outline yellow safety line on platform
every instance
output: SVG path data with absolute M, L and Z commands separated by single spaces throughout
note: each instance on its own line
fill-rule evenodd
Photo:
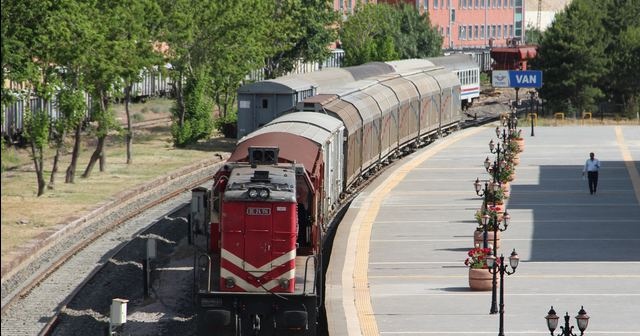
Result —
M 615 127 L 616 138 L 621 151 L 624 162 L 629 174 L 638 204 L 640 204 L 640 173 L 635 165 L 634 160 L 625 142 L 624 137 L 622 130 L 620 126 Z
M 479 127 L 452 135 L 443 141 L 434 145 L 426 151 L 394 170 L 393 174 L 374 190 L 364 201 L 354 221 L 356 224 L 360 222 L 353 275 L 354 299 L 360 327 L 361 334 L 367 336 L 380 334 L 372 307 L 368 279 L 369 246 L 372 226 L 379 211 L 382 202 L 390 191 L 396 187 L 407 175 L 411 171 L 435 154 L 460 140 L 485 130 L 488 128 Z

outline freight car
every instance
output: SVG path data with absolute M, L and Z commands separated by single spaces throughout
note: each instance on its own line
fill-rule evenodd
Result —
M 246 84 L 237 89 L 238 97 L 238 139 L 246 135 L 282 115 L 296 110 L 296 105 L 307 97 L 327 93 L 326 90 L 346 85 L 362 80 L 390 74 L 397 75 L 410 70 L 440 65 L 456 73 L 463 84 L 463 96 L 461 103 L 463 108 L 468 107 L 473 101 L 479 97 L 480 78 L 479 74 L 480 70 L 479 66 L 468 54 L 453 54 L 455 55 L 433 58 L 404 60 L 384 62 L 373 62 L 358 66 L 341 68 L 331 68 L 305 74 L 297 74 L 280 77 L 275 79 Z
M 170 76 L 157 71 L 143 71 L 139 82 L 133 84 L 132 89 L 132 101 L 140 101 L 151 97 L 166 96 L 170 95 L 172 86 Z M 22 136 L 24 115 L 27 99 L 19 99 L 3 107 L 2 130 L 2 136 L 9 141 L 20 141 Z M 36 112 L 45 111 L 53 122 L 60 117 L 56 94 L 51 99 L 47 101 L 39 97 L 33 96 L 28 100 L 30 110 Z M 87 109 L 85 112 L 85 120 L 88 120 L 90 115 L 91 97 L 85 92 L 85 102 Z
M 460 82 L 455 74 L 442 67 L 428 66 L 421 59 L 406 62 L 388 62 L 397 70 L 336 87 L 326 86 L 322 93 L 301 99 L 297 107 L 305 111 L 284 114 L 244 137 L 223 168 L 215 174 L 211 189 L 199 187 L 193 190 L 190 224 L 194 245 L 194 291 L 198 314 L 199 335 L 317 335 L 322 302 L 324 240 L 334 228 L 333 219 L 345 200 L 365 178 L 395 157 L 418 146 L 443 133 L 455 130 L 461 121 Z

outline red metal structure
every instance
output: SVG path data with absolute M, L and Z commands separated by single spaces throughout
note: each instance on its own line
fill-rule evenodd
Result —
M 518 45 L 510 47 L 504 47 L 492 48 L 490 53 L 493 60 L 492 66 L 492 70 L 527 70 L 527 65 L 529 60 L 535 58 L 537 51 L 537 47 L 532 45 Z

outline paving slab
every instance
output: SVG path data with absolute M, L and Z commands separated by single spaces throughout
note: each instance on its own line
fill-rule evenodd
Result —
M 534 137 L 524 128 L 525 146 L 507 204 L 511 219 L 508 229 L 502 233 L 500 252 L 507 257 L 514 248 L 518 252 L 521 262 L 515 273 L 504 279 L 505 335 L 549 335 L 544 317 L 552 304 L 558 315 L 570 314 L 572 325 L 577 325 L 574 317 L 582 305 L 591 318 L 585 335 L 640 335 L 640 319 L 637 314 L 640 302 L 640 126 L 578 126 L 573 127 L 536 127 Z M 467 270 L 463 263 L 467 252 L 473 245 L 474 215 L 483 200 L 475 194 L 473 183 L 476 178 L 489 179 L 482 164 L 486 157 L 494 158 L 487 145 L 492 138 L 495 142 L 495 124 L 473 129 L 463 130 L 426 147 L 397 163 L 357 197 L 338 229 L 327 277 L 326 301 L 330 335 L 498 335 L 499 314 L 489 314 L 492 292 L 474 292 L 469 289 Z M 582 168 L 591 151 L 602 163 L 597 193 L 591 196 L 582 175 Z

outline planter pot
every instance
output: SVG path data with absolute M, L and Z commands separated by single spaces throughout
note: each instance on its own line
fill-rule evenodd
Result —
M 474 245 L 472 246 L 478 246 L 483 247 L 483 232 L 481 231 L 476 230 L 475 232 L 474 230 Z M 487 239 L 488 245 L 492 246 L 494 243 L 494 232 L 492 231 L 488 231 L 487 234 Z M 500 247 L 500 231 L 497 232 L 496 248 L 499 249 Z
M 524 149 L 524 138 L 520 138 L 522 139 L 512 139 L 513 142 L 514 140 L 517 144 L 519 148 L 519 150 L 521 153 Z
M 492 291 L 492 275 L 488 269 L 479 269 L 469 268 L 469 287 L 474 291 Z
M 505 197 L 509 197 L 510 195 L 510 186 L 508 182 L 506 182 L 502 184 L 503 194 L 504 192 Z

